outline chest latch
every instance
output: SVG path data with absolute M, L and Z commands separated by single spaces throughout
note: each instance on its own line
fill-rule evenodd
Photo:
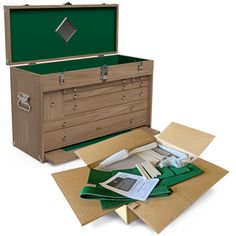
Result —
M 108 66 L 107 65 L 103 65 L 101 68 L 100 74 L 100 78 L 102 81 L 106 81 L 108 78 Z

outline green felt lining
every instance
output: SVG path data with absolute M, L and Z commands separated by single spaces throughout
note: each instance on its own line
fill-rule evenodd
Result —
M 100 142 L 105 140 L 116 136 L 130 131 L 131 130 L 126 130 L 124 131 L 120 131 L 122 132 L 115 133 L 108 135 L 93 139 L 86 141 L 76 144 L 68 146 L 63 148 L 64 151 L 69 151 L 80 148 L 90 145 Z
M 117 6 L 101 7 L 71 7 L 57 8 L 55 5 L 55 8 L 26 8 L 10 9 L 10 20 L 11 42 L 12 62 L 20 62 L 36 60 L 41 60 L 57 58 L 69 57 L 81 55 L 96 54 L 108 52 L 117 52 Z M 77 31 L 67 43 L 55 32 L 58 27 L 66 17 L 67 17 Z
M 119 55 L 115 55 L 111 56 L 97 57 L 91 58 L 81 59 L 65 61 L 46 63 L 37 64 L 33 65 L 23 66 L 16 67 L 18 68 L 35 73 L 42 75 L 47 74 L 63 72 L 77 70 L 92 68 L 100 67 L 104 65 L 108 65 L 109 66 L 113 65 L 129 63 L 141 61 L 145 61 L 145 59 L 138 58 Z

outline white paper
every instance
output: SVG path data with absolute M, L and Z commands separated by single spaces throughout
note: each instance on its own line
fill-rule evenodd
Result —
M 100 185 L 107 189 L 108 189 L 119 194 L 127 197 L 130 198 L 142 201 L 145 201 L 148 197 L 153 189 L 159 181 L 159 179 L 157 178 L 146 180 L 141 176 L 126 173 L 120 172 L 118 172 L 118 173 L 109 179 L 102 183 L 100 183 Z

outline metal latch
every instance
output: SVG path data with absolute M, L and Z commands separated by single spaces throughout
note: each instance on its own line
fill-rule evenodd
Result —
M 58 78 L 59 80 L 59 84 L 62 85 L 64 84 L 64 73 L 62 73 L 64 72 L 60 73 Z
M 142 61 L 138 63 L 140 64 L 137 65 L 138 72 L 142 71 L 143 69 L 143 62 Z
M 103 81 L 106 81 L 108 78 L 108 66 L 107 65 L 103 65 L 101 68 L 100 75 L 101 77 L 99 78 Z
M 21 92 L 16 96 L 18 97 L 17 106 L 21 109 L 25 111 L 30 112 L 31 108 L 30 104 L 29 103 L 30 96 Z

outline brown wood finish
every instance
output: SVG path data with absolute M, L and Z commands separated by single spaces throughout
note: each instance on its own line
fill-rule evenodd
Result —
M 11 68 L 11 82 L 12 104 L 12 110 L 13 132 L 13 143 L 14 145 L 33 157 L 43 162 L 44 155 L 43 151 L 42 136 L 42 123 L 43 125 L 42 116 L 42 104 L 41 83 L 40 78 L 34 74 L 30 73 L 26 73 L 25 71 L 19 70 L 15 68 Z M 28 112 L 23 110 L 16 105 L 18 100 L 17 96 L 20 92 L 24 93 L 30 96 L 30 100 L 31 110 Z
M 147 98 L 147 89 L 143 88 L 139 89 L 135 89 L 130 91 L 119 92 L 110 94 L 106 94 L 87 98 L 78 100 L 68 101 L 64 103 L 64 112 L 65 116 L 67 116 L 88 111 L 91 111 L 107 107 L 111 107 L 117 105 L 128 103 L 134 101 L 142 100 Z
M 47 151 L 73 144 L 94 138 L 106 135 L 135 127 L 142 126 L 146 124 L 146 110 L 138 111 L 131 114 L 122 115 L 93 122 L 68 128 L 61 130 L 49 132 L 45 134 L 45 150 Z
M 68 71 L 64 73 L 65 83 L 62 85 L 59 84 L 59 80 L 58 78 L 60 73 L 56 73 L 47 75 L 42 75 L 44 87 L 44 92 L 68 88 L 72 87 L 83 86 L 102 83 L 106 83 L 110 81 L 114 81 L 124 79 L 148 75 L 152 74 L 153 68 L 153 61 L 143 61 L 143 69 L 140 71 L 138 71 L 138 67 L 139 63 L 137 62 L 132 63 L 124 64 L 109 66 L 108 79 L 106 82 L 102 81 L 100 77 L 100 67 L 75 71 Z
M 87 112 L 67 118 L 63 119 L 55 120 L 47 122 L 44 123 L 44 131 L 47 132 L 53 131 L 70 127 L 78 125 L 104 119 L 108 117 L 112 117 L 133 112 L 147 109 L 148 105 L 147 100 L 141 100 L 141 101 L 124 104 L 101 109 L 95 111 L 91 111 Z

